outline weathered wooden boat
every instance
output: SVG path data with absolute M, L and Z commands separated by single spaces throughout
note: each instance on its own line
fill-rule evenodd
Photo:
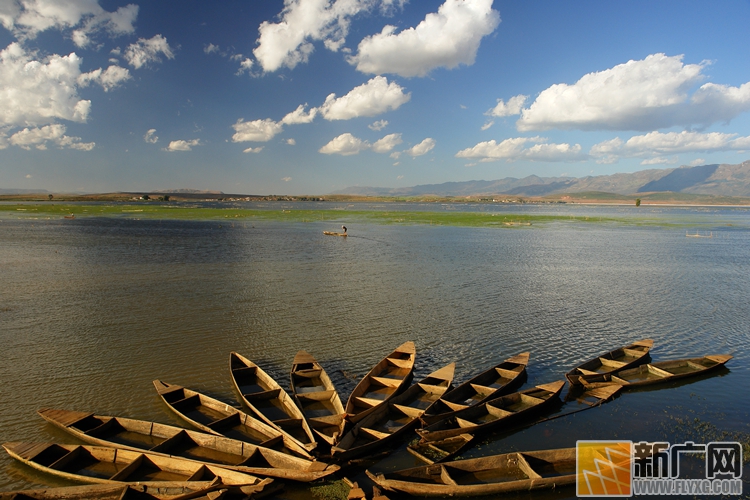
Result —
M 508 426 L 516 424 L 521 418 L 525 419 L 532 415 L 552 407 L 555 403 L 560 402 L 559 396 L 565 383 L 564 379 L 551 383 L 537 386 L 533 388 L 500 397 L 486 402 L 479 405 L 455 412 L 447 418 L 434 423 L 422 429 L 416 429 L 423 441 L 435 441 L 466 433 L 474 435 L 496 429 L 502 426 Z
M 65 479 L 86 483 L 109 483 L 134 484 L 165 488 L 174 487 L 189 487 L 197 489 L 207 488 L 215 484 L 216 477 L 225 485 L 241 485 L 252 488 L 256 492 L 260 492 L 274 481 L 270 478 L 260 479 L 252 475 L 216 466 L 173 457 L 109 447 L 48 443 L 15 442 L 2 444 L 10 456 L 34 468 Z
M 446 393 L 419 418 L 427 425 L 443 419 L 452 413 L 487 401 L 511 392 L 522 384 L 525 377 L 530 354 L 528 351 L 511 357 L 474 377 Z
M 343 237 L 347 237 L 349 235 L 346 233 L 337 232 L 327 231 L 323 231 L 323 234 L 326 235 L 339 236 Z
M 250 360 L 236 352 L 230 352 L 230 370 L 232 381 L 243 402 L 255 415 L 268 424 L 288 434 L 304 445 L 306 449 L 311 450 L 315 448 L 317 443 L 311 429 L 302 412 L 293 399 L 276 381 L 256 364 Z
M 310 460 L 223 436 L 215 435 L 148 421 L 117 417 L 96 415 L 92 413 L 53 409 L 44 409 L 37 412 L 49 423 L 90 444 L 174 456 L 196 461 L 213 464 L 255 475 L 305 482 L 313 481 L 329 475 L 338 470 L 338 466 Z
M 153 384 L 162 399 L 176 414 L 201 431 L 216 435 L 221 435 L 242 441 L 311 459 L 313 458 L 303 444 L 286 434 L 273 427 L 230 405 L 195 391 L 180 386 L 167 383 L 156 379 Z
M 221 500 L 228 499 L 229 488 L 218 481 L 205 488 L 197 489 L 188 487 L 160 488 L 141 485 L 97 484 L 32 489 L 0 493 L 0 500 Z M 245 494 L 239 496 L 247 498 Z
M 581 364 L 566 374 L 566 377 L 572 385 L 581 385 L 579 379 L 581 375 L 589 375 L 606 374 L 636 366 L 647 361 L 649 352 L 654 342 L 652 339 L 643 339 L 626 346 L 604 353 L 599 356 Z
M 330 378 L 320 364 L 307 351 L 299 351 L 294 358 L 291 371 L 291 386 L 294 397 L 317 438 L 329 446 L 336 444 L 343 434 L 345 425 L 345 410 L 335 387 Z
M 419 424 L 419 417 L 450 388 L 455 370 L 455 363 L 451 363 L 431 373 L 402 393 L 394 397 L 361 420 L 348 432 L 344 435 L 337 445 L 331 448 L 332 457 L 341 460 L 347 460 L 357 457 L 393 442 L 413 429 Z
M 404 493 L 413 496 L 443 496 L 468 497 L 555 488 L 576 483 L 576 448 L 550 450 L 510 453 L 422 466 L 396 471 L 376 474 L 366 470 L 367 476 L 380 487 L 388 491 Z
M 355 423 L 368 415 L 406 387 L 412 376 L 416 353 L 415 345 L 412 341 L 407 341 L 397 348 L 374 366 L 360 381 L 349 396 L 345 409 L 348 421 Z
M 733 356 L 726 354 L 710 355 L 699 358 L 682 359 L 662 361 L 643 365 L 633 368 L 616 372 L 611 374 L 581 376 L 580 380 L 584 387 L 593 388 L 606 384 L 618 384 L 626 388 L 662 383 L 700 375 L 724 366 Z

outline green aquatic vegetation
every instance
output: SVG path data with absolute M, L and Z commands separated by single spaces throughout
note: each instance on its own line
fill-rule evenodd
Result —
M 310 488 L 310 492 L 314 498 L 322 500 L 343 500 L 347 499 L 350 489 L 350 487 L 342 480 L 327 480 L 319 484 L 312 485 Z
M 738 442 L 742 447 L 743 462 L 746 463 L 750 462 L 750 432 L 736 431 L 732 432 L 721 430 L 714 424 L 696 417 L 691 418 L 669 415 L 669 422 L 664 425 L 671 432 L 680 437 L 684 436 L 686 440 L 703 443 L 718 442 Z

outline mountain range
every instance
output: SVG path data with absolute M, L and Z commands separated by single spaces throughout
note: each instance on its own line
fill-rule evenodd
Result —
M 750 160 L 739 164 L 716 164 L 696 166 L 685 166 L 669 169 L 652 169 L 635 172 L 577 178 L 571 177 L 541 177 L 533 175 L 522 178 L 507 178 L 490 181 L 482 180 L 419 185 L 411 187 L 395 188 L 361 187 L 349 187 L 331 194 L 343 194 L 365 196 L 423 196 L 427 195 L 446 196 L 506 195 L 534 197 L 569 193 L 600 192 L 627 195 L 643 193 L 669 192 L 718 196 L 750 197 Z

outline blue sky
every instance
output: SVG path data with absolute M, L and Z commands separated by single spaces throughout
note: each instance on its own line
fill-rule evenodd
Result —
M 710 163 L 739 163 L 750 158 L 750 5 L 749 1 L 511 2 L 484 0 L 266 0 L 238 1 L 0 0 L 0 188 L 95 192 L 190 188 L 254 194 L 325 194 L 351 186 L 398 187 L 432 183 L 538 175 L 578 177 Z

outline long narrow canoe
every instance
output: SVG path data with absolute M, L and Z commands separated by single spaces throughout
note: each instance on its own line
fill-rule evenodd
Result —
M 205 395 L 178 385 L 169 384 L 155 379 L 154 386 L 162 399 L 176 414 L 201 431 L 216 435 L 221 435 L 246 442 L 311 459 L 312 457 L 304 445 L 287 434 L 283 433 L 277 429 L 228 404 Z
M 564 379 L 552 383 L 541 385 L 519 392 L 497 398 L 473 407 L 458 411 L 447 418 L 434 423 L 422 429 L 416 429 L 423 441 L 435 441 L 467 433 L 475 435 L 505 426 L 514 425 L 521 419 L 542 411 L 560 401 L 559 396 L 565 383 Z
M 73 445 L 50 443 L 15 442 L 2 444 L 10 456 L 34 468 L 65 479 L 86 483 L 106 483 L 137 484 L 158 487 L 175 487 L 195 485 L 195 489 L 208 488 L 218 476 L 223 485 L 240 485 L 255 486 L 258 492 L 274 481 L 270 478 L 260 479 L 252 475 L 215 466 L 173 457 L 115 448 L 84 445 Z
M 413 496 L 442 496 L 469 497 L 555 488 L 576 483 L 576 448 L 550 450 L 510 453 L 416 467 L 397 471 L 375 474 L 367 470 L 367 475 L 380 487 L 388 491 L 404 493 Z
M 579 378 L 584 387 L 597 387 L 603 384 L 618 384 L 625 388 L 656 384 L 701 375 L 724 366 L 733 356 L 726 354 L 708 355 L 700 358 L 696 358 L 662 361 L 643 365 L 633 368 L 616 372 L 612 374 L 596 375 L 586 375 Z
M 371 413 L 405 388 L 411 379 L 416 355 L 416 350 L 413 342 L 407 341 L 379 362 L 362 378 L 349 397 L 345 409 L 348 421 L 355 423 Z
M 230 370 L 232 381 L 244 404 L 251 409 L 256 416 L 268 424 L 290 435 L 301 443 L 309 450 L 314 449 L 317 443 L 310 427 L 303 414 L 292 398 L 276 381 L 256 364 L 238 353 L 230 352 Z
M 216 500 L 228 498 L 229 488 L 217 481 L 206 488 L 197 489 L 186 487 L 164 488 L 157 488 L 140 485 L 98 484 L 44 488 L 6 492 L 0 493 L 0 500 Z
M 386 404 L 381 406 L 357 423 L 348 433 L 343 436 L 338 445 L 332 448 L 332 457 L 341 460 L 348 460 L 364 454 L 393 442 L 418 425 L 420 416 L 450 388 L 455 370 L 455 363 L 451 363 L 435 371 L 399 395 L 395 396 Z
M 291 371 L 291 386 L 294 397 L 313 431 L 318 439 L 329 446 L 336 444 L 343 434 L 345 425 L 345 411 L 336 388 L 322 366 L 316 361 L 314 357 L 305 351 L 299 351 L 294 358 Z
M 114 447 L 178 457 L 224 467 L 255 475 L 305 482 L 314 481 L 337 471 L 339 467 L 290 455 L 282 452 L 229 438 L 148 421 L 117 417 L 96 415 L 92 413 L 53 409 L 43 409 L 38 412 L 46 421 L 81 440 L 93 445 Z
M 651 339 L 643 339 L 626 346 L 604 353 L 578 366 L 566 374 L 566 377 L 572 385 L 581 385 L 579 379 L 581 375 L 589 375 L 606 374 L 636 366 L 647 361 L 649 352 L 655 342 Z
M 511 357 L 474 377 L 446 393 L 433 405 L 425 412 L 421 419 L 424 423 L 430 424 L 447 417 L 451 413 L 479 404 L 506 394 L 519 387 L 525 378 L 530 352 L 525 352 Z

